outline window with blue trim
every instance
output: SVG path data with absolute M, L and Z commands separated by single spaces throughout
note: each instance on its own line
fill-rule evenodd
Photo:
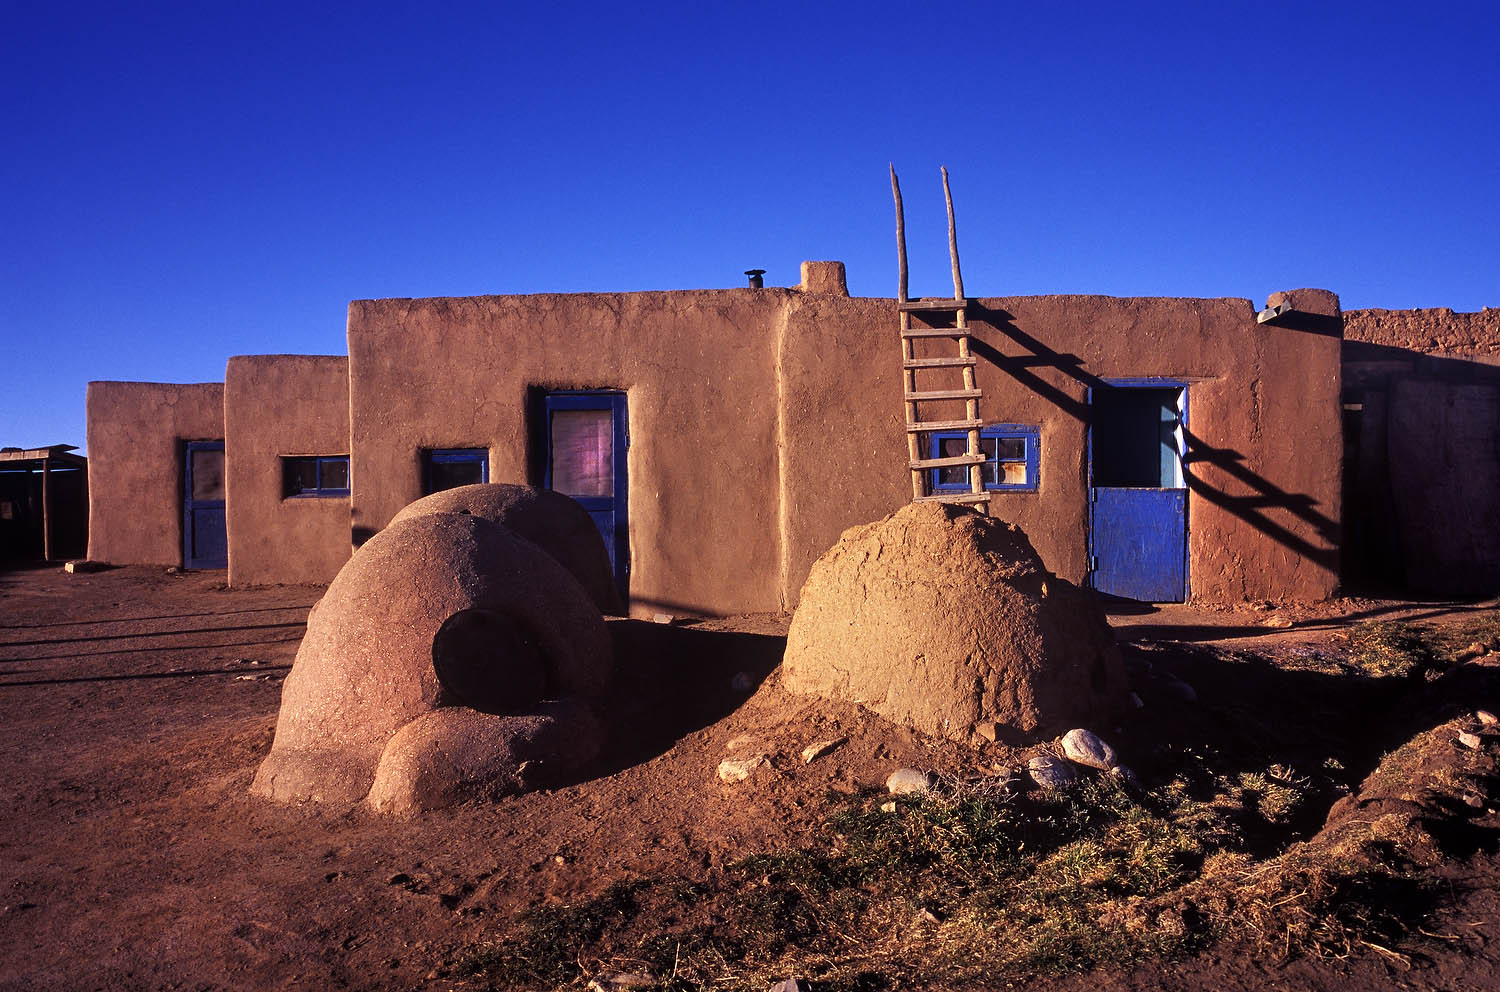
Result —
M 302 456 L 282 458 L 283 483 L 283 498 L 311 497 L 316 498 L 331 498 L 346 497 L 350 496 L 349 475 L 349 455 L 331 456 Z
M 466 485 L 488 482 L 488 449 L 432 449 L 424 452 L 423 478 L 424 494 L 429 494 Z
M 995 424 L 981 429 L 980 449 L 987 459 L 980 467 L 986 490 L 993 491 L 1036 491 L 1038 487 L 1039 465 L 1039 426 L 1011 424 Z M 929 432 L 930 458 L 961 456 L 967 453 L 967 432 L 959 431 Z M 969 466 L 950 466 L 931 470 L 931 485 L 934 492 L 970 491 Z

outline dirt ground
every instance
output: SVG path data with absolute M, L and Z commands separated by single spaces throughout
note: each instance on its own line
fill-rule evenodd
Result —
M 246 788 L 270 744 L 280 695 L 318 587 L 225 590 L 222 573 L 169 574 L 149 567 L 70 575 L 54 566 L 0 572 L 0 769 L 0 989 L 479 989 L 485 981 L 461 976 L 453 965 L 525 908 L 588 898 L 620 878 L 694 874 L 808 839 L 826 794 L 881 782 L 890 770 L 909 763 L 957 777 L 993 758 L 957 745 L 934 745 L 856 709 L 797 699 L 780 691 L 775 672 L 784 644 L 787 618 L 768 615 L 668 625 L 611 621 L 620 670 L 613 749 L 588 779 L 544 793 L 402 821 L 352 811 L 283 807 L 249 797 Z M 1027 988 L 1194 989 L 1500 989 L 1500 871 L 1493 811 L 1479 843 L 1433 870 L 1447 892 L 1425 925 L 1437 937 L 1399 955 L 1363 948 L 1343 959 L 1265 960 L 1219 944 L 1188 960 L 1046 979 Z M 1496 604 L 1424 604 L 1342 600 L 1314 608 L 1150 609 L 1111 614 L 1119 637 L 1192 681 L 1206 698 L 1239 690 L 1216 683 L 1210 649 L 1296 658 L 1336 650 L 1348 624 L 1376 617 L 1444 624 L 1496 610 Z M 772 765 L 749 784 L 725 785 L 714 774 L 722 757 L 767 752 Z M 1265 705 L 1296 705 L 1293 681 L 1264 685 Z M 839 737 L 845 744 L 808 765 L 798 757 L 804 745 Z M 1367 717 L 1351 711 L 1335 718 L 1355 725 Z

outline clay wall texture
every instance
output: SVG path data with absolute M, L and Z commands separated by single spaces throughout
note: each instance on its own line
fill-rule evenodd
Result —
M 537 454 L 529 433 L 534 390 L 623 389 L 631 438 L 628 460 L 631 606 L 635 612 L 749 612 L 781 609 L 777 539 L 777 346 L 791 290 L 734 290 L 359 301 L 350 304 L 348 328 L 352 427 L 353 528 L 358 536 L 379 531 L 401 507 L 421 496 L 422 451 L 437 448 L 487 448 L 490 482 L 540 484 Z
M 226 432 L 227 517 L 230 585 L 330 582 L 351 553 L 349 497 L 284 497 L 283 457 L 349 454 L 348 359 L 342 356 L 269 355 L 229 358 L 223 395 Z
M 783 289 L 356 301 L 349 315 L 354 528 L 371 534 L 420 493 L 423 448 L 484 447 L 490 452 L 490 481 L 537 483 L 536 450 L 528 432 L 530 389 L 624 389 L 632 444 L 629 454 L 631 590 L 634 611 L 729 613 L 793 608 L 811 564 L 848 526 L 880 518 L 910 500 L 896 313 L 893 300 L 845 298 L 830 280 L 826 294 Z M 996 495 L 992 512 L 1023 527 L 1051 569 L 1080 582 L 1087 570 L 1087 388 L 1105 378 L 1169 377 L 1189 382 L 1189 543 L 1191 596 L 1204 599 L 1325 598 L 1336 589 L 1340 510 L 1339 335 L 1258 325 L 1249 301 L 1056 296 L 979 300 L 970 311 L 984 420 L 1041 426 L 1040 490 Z
M 98 381 L 87 385 L 86 405 L 90 500 L 88 558 L 119 564 L 182 565 L 183 442 L 189 440 L 216 440 L 224 438 L 223 386 L 217 383 L 183 384 Z
M 1500 517 L 1500 309 L 1489 308 L 1475 313 L 1456 313 L 1447 309 L 1349 311 L 1345 316 L 1344 369 L 1346 502 L 1349 533 L 1345 548 L 1345 572 L 1352 587 L 1434 594 L 1491 594 L 1500 590 L 1500 532 L 1492 523 Z
M 993 493 L 991 514 L 1020 525 L 1050 568 L 1071 581 L 1083 582 L 1087 569 L 1087 389 L 1103 379 L 1166 378 L 1188 381 L 1189 424 L 1188 507 L 1190 596 L 1203 599 L 1324 598 L 1336 589 L 1339 507 L 1338 336 L 1259 326 L 1249 301 L 1051 296 L 975 300 L 969 309 L 983 421 L 1040 425 L 1039 491 Z M 899 344 L 892 300 L 806 296 L 795 299 L 782 350 L 784 446 L 785 589 L 791 602 L 816 557 L 849 525 L 875 519 L 909 501 Z M 953 343 L 943 339 L 918 350 L 918 355 L 953 354 Z M 924 420 L 960 416 L 958 403 L 946 412 L 924 404 Z M 918 388 L 935 388 L 954 380 L 925 380 L 919 371 Z

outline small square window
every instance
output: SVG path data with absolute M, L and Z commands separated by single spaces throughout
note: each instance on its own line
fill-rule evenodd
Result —
M 1039 426 L 998 423 L 981 429 L 980 450 L 987 460 L 979 466 L 986 490 L 993 491 L 1036 491 L 1038 487 L 1039 453 Z M 967 453 L 967 434 L 963 432 L 933 432 L 928 435 L 931 458 L 960 456 Z M 931 470 L 931 486 L 934 492 L 969 491 L 968 467 L 964 466 L 950 466 Z
M 488 453 L 486 449 L 433 449 L 424 453 L 424 494 L 430 494 L 462 486 L 488 482 Z
M 332 456 L 303 456 L 282 458 L 284 498 L 336 498 L 349 496 L 349 455 Z

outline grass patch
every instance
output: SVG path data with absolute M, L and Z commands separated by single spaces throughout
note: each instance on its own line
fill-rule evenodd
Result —
M 1462 805 L 1464 795 L 1495 792 L 1491 768 L 1448 766 L 1437 759 L 1453 753 L 1452 727 L 1428 729 L 1381 757 L 1367 734 L 1428 689 L 1471 694 L 1471 686 L 1423 686 L 1422 676 L 1447 667 L 1496 620 L 1480 617 L 1475 627 L 1435 631 L 1415 624 L 1370 623 L 1350 629 L 1348 651 L 1326 656 L 1327 669 L 1287 671 L 1258 656 L 1192 655 L 1199 678 L 1220 681 L 1220 700 L 1139 725 L 1134 767 L 1156 786 L 1137 792 L 1098 774 L 1065 791 L 1018 794 L 992 780 L 961 783 L 922 797 L 892 797 L 879 790 L 824 796 L 819 839 L 802 849 L 758 854 L 691 879 L 645 879 L 617 884 L 589 903 L 529 911 L 463 961 L 461 971 L 507 989 L 555 989 L 604 971 L 644 971 L 656 977 L 659 992 L 756 990 L 792 974 L 812 981 L 818 992 L 864 992 L 913 987 L 991 987 L 1032 977 L 1190 954 L 1221 937 L 1243 942 L 1240 949 L 1270 957 L 1345 955 L 1366 948 L 1392 955 L 1431 906 L 1421 873 L 1442 856 L 1425 810 Z M 1360 791 L 1360 805 L 1334 806 L 1352 788 Z M 1261 687 L 1257 693 L 1227 693 L 1236 684 Z M 1331 806 L 1341 819 L 1324 828 Z

